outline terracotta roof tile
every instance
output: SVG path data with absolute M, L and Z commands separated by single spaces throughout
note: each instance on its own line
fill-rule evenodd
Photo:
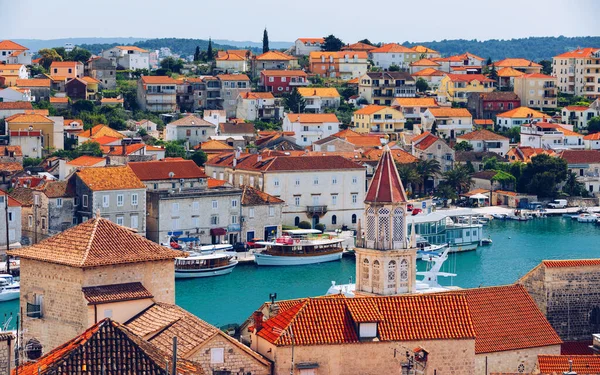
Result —
M 243 188 L 241 201 L 242 205 L 250 206 L 259 205 L 272 204 L 276 204 L 285 203 L 285 201 L 247 185 L 246 184 Z
M 128 165 L 141 181 L 166 180 L 173 179 L 178 180 L 182 178 L 185 179 L 203 179 L 207 177 L 203 170 L 192 160 L 176 159 L 171 158 L 158 161 L 130 162 Z M 173 173 L 173 177 L 169 177 L 171 173 Z
M 60 264 L 80 268 L 84 268 L 173 259 L 177 257 L 186 256 L 183 252 L 171 250 L 134 233 L 130 230 L 103 218 L 94 218 L 29 247 L 10 250 L 10 255 L 44 262 Z
M 530 74 L 525 74 L 520 77 L 525 79 L 527 78 L 542 79 L 553 80 L 557 80 L 557 77 L 554 77 L 552 76 L 539 73 L 528 73 Z
M 577 374 L 585 374 L 589 375 L 594 374 L 600 374 L 600 356 L 594 355 L 546 355 L 538 354 L 538 368 L 541 374 L 566 374 L 571 370 Z M 572 368 L 570 365 L 570 361 L 572 361 Z
M 32 110 L 33 108 L 31 102 L 0 102 L 0 110 Z
M 19 87 L 45 87 L 50 88 L 51 83 L 50 79 L 17 79 L 15 84 Z
M 88 302 L 88 305 L 102 304 L 107 303 L 152 298 L 154 296 L 139 282 L 133 282 L 131 283 L 115 284 L 87 287 L 81 288 L 85 298 Z
M 526 107 L 523 106 L 498 114 L 497 117 L 506 118 L 526 118 L 530 116 L 535 119 L 549 118 L 549 116 L 543 113 L 533 109 Z
M 590 107 L 586 106 L 579 106 L 573 105 L 575 106 L 566 106 L 562 109 L 565 109 L 571 111 L 583 111 L 590 110 Z
M 389 148 L 386 146 L 376 168 L 367 192 L 365 198 L 365 202 L 380 203 L 389 203 L 406 202 L 407 200 L 405 191 Z
M 78 63 L 77 61 L 53 61 L 51 64 L 50 68 L 77 68 L 75 67 L 79 64 Z
M 413 77 L 417 77 L 438 76 L 443 76 L 447 73 L 434 69 L 435 68 L 427 68 L 411 74 Z
M 145 189 L 145 186 L 128 166 L 107 166 L 103 167 L 95 167 L 83 168 L 76 172 L 76 174 L 87 187 L 94 191 L 116 190 L 135 189 Z
M 320 97 L 340 97 L 340 95 L 336 88 L 315 88 L 305 87 L 301 87 L 297 89 L 300 94 L 305 97 L 317 96 Z
M 425 107 L 434 107 L 439 106 L 435 98 L 396 98 L 392 104 L 393 106 L 408 107 L 414 106 Z
M 418 161 L 419 159 L 411 154 L 403 150 L 399 149 L 391 149 L 390 152 L 395 162 L 401 164 L 408 164 L 413 163 Z M 375 160 L 379 160 L 383 154 L 383 149 L 374 149 L 366 150 L 364 153 L 365 157 Z
M 597 50 L 598 52 L 598 48 L 577 48 L 575 50 L 563 53 L 556 56 L 553 58 L 577 58 L 582 59 L 580 58 L 591 57 Z
M 123 50 L 131 50 L 141 52 L 148 52 L 148 51 L 139 47 L 135 46 L 115 46 L 115 48 Z
M 290 113 L 286 115 L 291 122 L 308 123 L 317 124 L 330 122 L 333 123 L 339 123 L 337 116 L 333 113 L 311 114 L 307 113 L 303 113 L 299 114 Z
M 207 186 L 210 190 L 210 188 L 215 188 L 226 185 L 228 181 L 224 180 L 220 180 L 209 177 L 207 182 Z
M 270 76 L 274 76 L 293 77 L 306 77 L 307 73 L 301 70 L 262 70 L 261 75 Z
M 413 141 L 414 147 L 415 147 L 421 150 L 425 150 L 429 148 L 432 145 L 439 140 L 441 139 L 437 137 L 430 133 L 423 138 L 418 139 L 416 145 L 414 138 Z
M 494 125 L 494 121 L 491 119 L 473 119 L 473 123 L 476 125 L 482 126 L 487 125 Z
M 423 53 L 440 53 L 437 51 L 432 49 L 425 46 L 419 45 L 410 48 L 416 52 Z
M 367 105 L 355 111 L 354 112 L 355 116 L 357 114 L 361 114 L 370 115 L 391 107 L 389 107 L 378 105 Z
M 333 137 L 342 138 L 344 139 L 349 136 L 361 136 L 361 134 L 354 131 L 349 128 L 345 129 L 344 129 L 336 133 L 332 134 Z
M 597 353 L 591 348 L 593 344 L 593 340 L 591 338 L 590 340 L 578 341 L 563 342 L 561 346 L 561 355 L 592 355 Z
M 255 129 L 254 124 L 250 123 L 240 122 L 242 123 L 220 123 L 218 129 L 219 127 L 219 135 L 240 134 L 255 134 Z
M 470 112 L 465 108 L 457 108 L 441 107 L 436 108 L 429 108 L 428 110 L 433 116 L 438 118 L 441 117 L 467 117 L 471 118 L 472 116 Z
M 23 171 L 23 166 L 21 163 L 15 162 L 0 162 L 0 172 L 4 172 L 13 173 Z
M 5 119 L 7 123 L 23 124 L 36 123 L 53 123 L 53 121 L 45 116 L 38 114 L 16 114 Z
M 324 43 L 324 38 L 320 37 L 321 38 L 298 38 L 298 40 L 304 43 Z
M 261 155 L 251 154 L 241 154 L 237 162 L 236 168 L 240 170 L 246 170 L 270 172 L 275 172 L 305 170 L 328 170 L 353 169 L 364 170 L 362 166 L 352 161 L 340 156 L 275 156 L 269 157 Z M 232 166 L 234 153 L 220 154 L 219 157 L 211 159 L 205 165 L 222 166 Z M 259 156 L 262 160 L 258 161 Z
M 389 43 L 377 48 L 370 50 L 369 53 L 414 53 L 415 51 L 411 49 L 395 43 Z
M 125 145 L 125 149 L 122 145 L 108 146 L 101 146 L 104 155 L 113 156 L 123 156 L 130 155 L 145 148 L 147 146 L 142 143 L 133 144 Z
M 600 151 L 594 150 L 563 150 L 559 155 L 562 159 L 566 160 L 568 164 L 600 164 Z
M 69 102 L 69 98 L 67 97 L 50 97 L 49 102 L 52 103 L 67 103 Z
M 563 342 L 522 285 L 505 286 L 469 289 L 464 290 L 476 335 L 475 346 L 476 354 L 554 345 L 559 345 Z
M 214 127 L 214 124 L 211 123 L 203 119 L 192 114 L 188 114 L 188 115 L 181 118 L 166 125 L 179 126 L 207 126 Z
M 240 94 L 243 100 L 244 99 L 274 99 L 274 95 L 270 92 L 245 92 Z
M 499 69 L 497 72 L 498 77 L 519 77 L 524 75 L 524 73 L 517 70 L 511 67 L 506 67 Z
M 19 202 L 20 202 L 22 206 L 31 206 L 33 203 L 33 191 L 31 188 L 23 187 L 16 187 L 11 190 L 10 196 Z
M 478 130 L 458 136 L 456 141 L 467 140 L 489 140 L 508 141 L 509 139 L 496 133 L 492 132 L 488 130 L 482 129 L 483 130 Z
M 165 84 L 176 85 L 178 82 L 174 79 L 170 77 L 166 76 L 142 76 L 141 79 L 144 84 Z
M 217 78 L 222 81 L 250 81 L 250 79 L 247 75 L 243 74 L 219 74 L 221 75 L 217 75 Z
M 541 262 L 545 267 L 550 268 L 574 267 L 598 266 L 600 266 L 600 259 L 576 259 L 572 260 L 545 260 Z
M 99 163 L 107 161 L 106 160 L 106 159 L 102 157 L 96 157 L 92 156 L 84 155 L 70 161 L 65 164 L 76 166 L 87 167 L 89 167 L 94 166 Z
M 262 54 L 256 57 L 256 60 L 283 61 L 288 61 L 295 60 L 296 58 L 292 56 L 286 54 L 282 52 L 276 51 L 269 51 L 267 52 Z
M 210 140 L 200 144 L 198 148 L 204 151 L 216 151 L 214 150 L 220 151 L 233 150 L 233 146 L 231 146 L 223 142 L 216 140 Z
M 541 68 L 543 66 L 532 61 L 522 58 L 507 58 L 493 63 L 494 66 L 499 67 L 518 67 L 522 68 L 531 67 Z
M 451 74 L 450 73 L 446 74 L 451 81 L 456 82 L 471 82 L 475 80 L 479 81 L 480 82 L 494 82 L 493 80 L 488 78 L 482 74 Z
M 356 147 L 381 147 L 382 145 L 381 140 L 377 137 L 361 135 L 357 136 L 349 136 L 345 137 L 346 141 L 352 144 Z
M 426 58 L 410 63 L 410 66 L 440 66 L 440 64 L 436 62 Z
M 600 140 L 600 132 L 598 133 L 589 134 L 585 136 L 584 135 L 584 140 Z
M 0 50 L 27 50 L 29 49 L 21 45 L 10 40 L 3 40 L 1 41 L 0 42 Z
M 347 50 L 354 51 L 370 51 L 377 48 L 377 47 L 364 43 L 359 42 L 355 43 L 342 47 L 343 51 Z
M 75 197 L 75 189 L 74 184 L 72 180 L 65 180 L 61 181 L 55 180 L 44 180 L 37 186 L 33 189 L 42 192 L 49 198 L 70 197 Z

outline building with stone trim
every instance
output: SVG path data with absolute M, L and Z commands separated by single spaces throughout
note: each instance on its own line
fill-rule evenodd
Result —
M 0 375 L 9 375 L 11 369 L 14 365 L 14 354 L 13 341 L 16 337 L 10 332 L 0 332 Z
M 241 225 L 242 241 L 247 242 L 259 237 L 266 240 L 270 237 L 276 237 L 281 234 L 282 212 L 285 201 L 261 191 L 250 186 L 242 186 L 242 193 L 241 202 L 242 214 Z

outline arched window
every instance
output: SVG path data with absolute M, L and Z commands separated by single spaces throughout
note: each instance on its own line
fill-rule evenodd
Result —
M 363 279 L 368 280 L 369 278 L 370 267 L 370 263 L 368 259 L 365 258 L 363 261 L 363 266 L 362 264 L 363 270 L 362 275 Z
M 352 224 L 356 224 L 357 222 L 357 215 L 355 214 L 353 214 L 351 219 L 352 223 Z
M 378 236 L 379 244 L 378 248 L 383 249 L 387 249 L 391 248 L 391 244 L 389 243 L 390 239 L 390 210 L 384 207 L 378 210 Z
M 380 278 L 380 264 L 378 260 L 375 260 L 373 263 L 373 275 L 372 279 L 373 279 L 374 286 L 379 282 Z
M 389 288 L 393 288 L 395 287 L 396 279 L 396 262 L 393 260 L 388 263 L 387 283 L 387 287 Z
M 406 282 L 407 280 L 408 282 L 408 263 L 406 259 L 402 259 L 400 263 L 399 271 L 400 273 L 400 281 Z
M 337 217 L 336 215 L 332 215 L 331 221 L 332 225 L 338 224 L 337 223 Z
M 398 246 L 402 246 L 402 242 L 404 241 L 404 211 L 400 208 L 395 208 L 393 216 L 393 232 L 392 239 L 394 243 L 394 248 L 397 248 Z
M 300 222 L 300 218 L 297 216 L 296 215 L 294 222 L 295 224 L 293 225 L 298 226 Z

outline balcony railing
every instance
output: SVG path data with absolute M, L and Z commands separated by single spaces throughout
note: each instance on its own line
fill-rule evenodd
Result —
M 309 82 L 308 81 L 300 82 L 295 82 L 291 81 L 293 82 L 289 82 L 289 86 L 308 86 L 309 84 Z
M 322 215 L 326 213 L 327 211 L 327 206 L 325 205 L 316 205 L 314 206 L 307 206 L 307 214 L 312 215 L 316 214 L 318 215 Z
M 43 317 L 41 305 L 39 304 L 35 304 L 27 303 L 26 310 L 27 317 L 34 318 L 38 318 L 38 319 Z

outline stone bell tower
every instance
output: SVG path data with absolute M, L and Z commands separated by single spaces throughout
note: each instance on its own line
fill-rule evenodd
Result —
M 386 146 L 376 169 L 365 199 L 364 225 L 363 229 L 364 235 L 360 238 L 356 250 L 356 292 L 365 294 L 388 295 L 411 293 L 415 292 L 416 249 L 414 244 L 409 240 L 407 232 L 407 197 L 389 148 Z

